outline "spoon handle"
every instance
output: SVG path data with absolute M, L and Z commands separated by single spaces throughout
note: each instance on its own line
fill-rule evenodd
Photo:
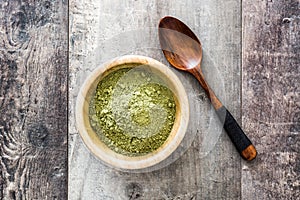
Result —
M 220 121 L 224 124 L 224 128 L 226 131 L 231 140 L 240 154 L 244 159 L 249 161 L 254 159 L 256 157 L 257 153 L 257 152 L 254 146 L 246 135 L 241 128 L 229 111 L 223 106 L 222 107 L 216 110 L 216 112 L 219 117 Z
M 220 121 L 224 124 L 224 128 L 238 151 L 243 158 L 249 161 L 254 159 L 256 157 L 257 153 L 257 152 L 254 146 L 246 135 L 240 127 L 234 118 L 231 114 L 223 105 L 211 89 L 205 80 L 200 65 L 195 68 L 188 71 L 193 74 L 199 82 L 202 87 L 206 92 L 209 98 L 219 117 Z

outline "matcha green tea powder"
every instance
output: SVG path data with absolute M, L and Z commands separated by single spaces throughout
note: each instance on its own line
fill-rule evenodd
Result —
M 173 93 L 167 86 L 163 80 L 146 66 L 139 66 L 139 64 L 125 64 L 127 65 L 118 66 L 116 70 L 108 72 L 98 84 L 93 98 L 90 103 L 89 113 L 91 126 L 97 134 L 100 140 L 106 144 L 109 148 L 118 153 L 129 156 L 140 156 L 154 151 L 164 144 L 168 137 L 172 129 L 174 123 L 176 110 L 175 98 Z

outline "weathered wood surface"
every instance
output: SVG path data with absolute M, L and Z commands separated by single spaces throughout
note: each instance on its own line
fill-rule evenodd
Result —
M 243 65 L 241 73 L 240 9 L 241 5 L 239 1 L 166 1 L 79 1 L 72 0 L 70 4 L 70 32 L 69 139 L 69 199 L 298 199 L 300 195 L 299 158 L 299 87 L 299 60 L 300 54 L 299 39 L 299 1 L 262 1 L 242 2 L 243 20 L 242 38 Z M 249 163 L 242 161 L 223 132 L 212 151 L 203 159 L 201 146 L 203 137 L 198 135 L 191 147 L 181 158 L 171 165 L 157 171 L 139 174 L 132 174 L 116 171 L 105 166 L 93 157 L 84 146 L 75 128 L 74 113 L 75 100 L 79 88 L 87 74 L 98 64 L 116 56 L 133 53 L 150 56 L 166 63 L 159 49 L 157 41 L 156 28 L 159 18 L 167 14 L 171 14 L 185 21 L 199 36 L 205 48 L 204 53 L 210 59 L 204 60 L 204 67 L 214 63 L 218 77 L 224 78 L 225 96 L 217 81 L 211 80 L 214 89 L 237 119 L 242 108 L 243 126 L 257 147 L 259 154 L 256 161 Z M 0 4 L 0 138 L 0 199 L 65 199 L 67 195 L 66 147 L 67 143 L 66 109 L 67 99 L 67 1 L 14 1 L 2 0 Z M 189 131 L 204 132 L 210 119 L 211 108 L 198 85 L 190 76 L 176 72 L 184 82 L 195 110 L 201 110 L 204 116 L 197 114 L 200 120 L 191 124 Z M 242 88 L 241 104 L 239 87 Z M 121 40 L 124 36 L 132 40 Z
M 243 128 L 250 133 L 258 150 L 259 155 L 256 161 L 250 164 L 243 162 L 242 169 L 242 198 L 247 199 L 300 199 L 300 94 L 300 10 L 300 2 L 297 0 L 281 1 L 247 1 L 243 0 L 243 36 L 242 101 Z
M 197 133 L 196 139 L 186 153 L 174 163 L 157 171 L 138 174 L 133 174 L 114 170 L 104 165 L 93 156 L 84 145 L 75 127 L 74 112 L 75 101 L 80 87 L 86 77 L 96 66 L 117 56 L 128 54 L 140 54 L 154 58 L 167 64 L 159 47 L 159 42 L 157 34 L 157 27 L 160 18 L 166 15 L 176 16 L 188 24 L 200 38 L 204 47 L 204 57 L 203 66 L 205 73 L 209 75 L 209 81 L 216 93 L 236 118 L 240 120 L 240 83 L 241 49 L 241 2 L 237 0 L 219 1 L 215 0 L 209 1 L 189 1 L 145 1 L 128 1 L 106 0 L 100 1 L 84 0 L 80 1 L 70 0 L 70 45 L 69 126 L 69 199 L 171 199 L 241 199 L 241 159 L 231 143 L 227 135 L 223 132 L 220 136 L 208 127 L 212 118 L 212 108 L 196 80 L 187 74 L 176 72 L 185 85 L 189 98 L 193 115 L 189 127 L 188 134 Z M 203 135 L 207 137 L 212 136 L 209 141 L 214 141 L 218 144 L 210 143 L 212 150 L 203 158 Z
M 67 81 L 68 33 L 67 12 L 68 8 L 67 1 L 38 1 L 26 0 L 22 1 L 0 0 L 0 7 L 0 199 L 67 199 L 67 193 Z

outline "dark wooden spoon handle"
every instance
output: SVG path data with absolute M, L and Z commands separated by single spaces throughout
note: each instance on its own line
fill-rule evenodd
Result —
M 254 159 L 256 157 L 257 153 L 257 152 L 254 146 L 245 134 L 236 121 L 229 111 L 225 108 L 221 102 L 210 88 L 206 81 L 205 82 L 204 76 L 201 69 L 200 65 L 195 68 L 194 68 L 188 71 L 193 74 L 199 82 L 207 94 L 209 98 L 219 117 L 220 121 L 224 124 L 224 128 L 238 151 L 243 158 L 249 161 Z
M 218 116 L 221 121 L 224 125 L 224 129 L 225 129 L 228 135 L 238 151 L 243 158 L 249 161 L 254 159 L 256 157 L 257 153 L 256 149 L 255 148 L 249 139 L 240 127 L 239 125 L 229 111 L 223 106 L 222 107 L 216 110 Z

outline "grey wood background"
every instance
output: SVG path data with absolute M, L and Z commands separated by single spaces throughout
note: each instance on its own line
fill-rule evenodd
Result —
M 242 168 L 242 197 L 247 197 L 247 199 L 300 199 L 300 94 L 300 1 L 243 1 L 243 45 L 242 86 L 242 108 L 243 126 L 246 131 L 252 134 L 257 148 L 260 154 L 256 160 L 251 164 L 245 163 Z
M 223 1 L 213 0 L 164 1 L 130 0 L 125 1 L 109 0 L 96 1 L 86 0 L 72 0 L 68 2 L 63 0 L 39 1 L 27 0 L 16 1 L 0 0 L 0 7 L 0 190 L 0 199 L 67 199 L 101 199 L 299 199 L 300 191 L 299 133 L 300 129 L 299 79 L 300 51 L 299 37 L 300 13 L 298 0 L 279 1 L 265 0 L 244 1 L 232 0 Z M 168 166 L 153 172 L 134 174 L 117 171 L 105 166 L 92 155 L 83 144 L 75 127 L 74 112 L 75 101 L 79 89 L 86 76 L 98 65 L 114 57 L 127 54 L 139 54 L 149 56 L 167 64 L 159 48 L 156 28 L 160 18 L 166 15 L 173 15 L 186 22 L 199 37 L 204 47 L 204 55 L 203 66 L 213 88 L 228 108 L 241 124 L 258 149 L 259 155 L 255 161 L 249 163 L 242 160 L 236 152 L 225 132 L 220 132 L 220 127 L 210 128 L 215 125 L 212 109 L 202 90 L 194 79 L 188 75 L 175 71 L 186 87 L 193 112 L 193 121 L 189 126 L 188 133 L 197 135 L 190 148 L 176 161 Z M 69 151 L 67 156 L 67 141 Z
M 0 0 L 0 7 L 0 199 L 67 199 L 67 103 L 68 89 L 67 85 L 68 71 L 68 17 L 67 13 L 68 9 L 67 1 L 36 1 L 30 0 L 22 1 Z

